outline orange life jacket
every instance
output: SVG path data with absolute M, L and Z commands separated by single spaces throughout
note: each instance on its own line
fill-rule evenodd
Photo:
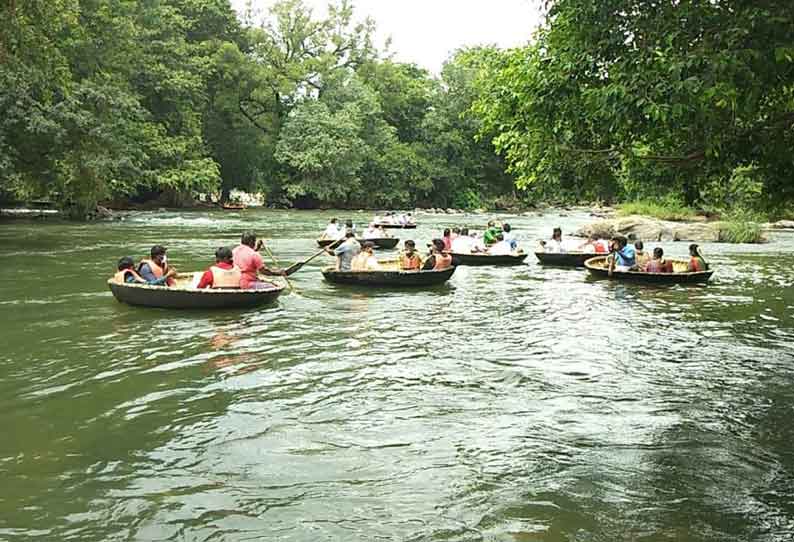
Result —
M 126 276 L 128 273 L 133 275 L 137 279 L 142 282 L 146 282 L 144 280 L 134 269 L 129 268 L 117 272 L 114 276 L 114 281 L 119 284 L 126 284 Z
M 440 254 L 435 254 L 435 261 L 434 270 L 438 271 L 446 269 L 452 266 L 452 256 L 448 254 L 438 253 Z
M 242 276 L 241 270 L 238 267 L 234 266 L 230 269 L 224 269 L 217 266 L 211 266 L 210 270 L 213 276 L 213 281 L 212 288 L 240 288 L 240 283 Z
M 168 270 L 168 266 L 162 267 L 160 266 L 150 259 L 143 259 L 139 264 L 138 269 L 140 270 L 143 264 L 147 264 L 156 278 L 162 278 L 166 274 Z M 172 286 L 176 283 L 172 276 L 166 282 L 168 286 Z
M 421 265 L 421 259 L 417 253 L 414 253 L 410 256 L 404 253 L 400 257 L 400 266 L 402 270 L 418 270 Z

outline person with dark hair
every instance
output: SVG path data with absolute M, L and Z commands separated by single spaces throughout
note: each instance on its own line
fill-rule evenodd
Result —
M 504 223 L 502 227 L 502 233 L 504 240 L 510 244 L 511 250 L 515 251 L 518 247 L 518 242 L 515 235 L 512 231 L 512 226 L 508 223 Z
M 634 249 L 635 248 L 628 244 L 626 237 L 619 235 L 617 235 L 612 238 L 612 243 L 611 248 L 612 252 L 611 257 L 614 258 L 615 270 L 620 271 L 628 271 L 636 265 L 636 254 Z
M 406 240 L 404 243 L 404 249 L 401 253 L 399 258 L 400 268 L 401 270 L 412 271 L 420 270 L 422 266 L 422 258 L 416 250 L 416 246 L 414 240 Z
M 276 287 L 271 283 L 258 280 L 258 273 L 270 276 L 287 276 L 291 273 L 281 269 L 272 269 L 266 266 L 258 251 L 265 245 L 262 240 L 257 241 L 256 234 L 252 231 L 245 231 L 241 237 L 241 243 L 232 251 L 233 255 L 233 265 L 237 267 L 241 272 L 240 289 L 272 289 Z M 291 272 L 297 271 L 298 267 Z
M 644 246 L 643 241 L 639 240 L 634 243 L 635 252 L 636 266 L 640 269 L 644 269 L 649 262 L 651 258 L 649 254 L 644 251 Z
M 221 247 L 216 250 L 215 255 L 216 263 L 204 272 L 197 286 L 198 289 L 209 288 L 240 288 L 242 274 L 239 268 L 234 266 L 232 249 L 225 247 Z
M 336 240 L 342 238 L 342 232 L 339 227 L 337 222 L 337 218 L 331 218 L 331 219 L 322 236 L 321 239 L 331 239 Z
M 365 241 L 362 246 L 361 251 L 351 262 L 351 271 L 372 271 L 380 269 L 380 265 L 377 259 L 374 255 L 374 243 L 370 241 Z
M 452 256 L 444 251 L 444 242 L 440 239 L 433 239 L 431 249 L 430 256 L 425 261 L 422 267 L 422 270 L 441 270 L 446 269 L 452 266 Z
M 483 241 L 486 246 L 488 246 L 495 243 L 497 235 L 502 232 L 502 228 L 496 224 L 495 220 L 489 220 L 487 227 L 483 234 Z
M 699 272 L 708 270 L 709 266 L 701 254 L 699 250 L 698 245 L 693 243 L 689 247 L 690 260 L 688 266 L 688 272 Z
M 164 279 L 164 284 L 168 286 L 172 286 L 176 283 L 173 277 L 176 275 L 176 270 L 170 269 L 167 263 L 166 248 L 160 245 L 154 245 L 150 251 L 150 258 L 141 260 L 138 266 L 137 273 L 149 284 L 157 283 L 158 279 Z
M 660 247 L 656 247 L 653 252 L 653 257 L 647 264 L 643 270 L 650 273 L 673 273 L 673 267 L 672 262 L 664 259 L 664 250 Z
M 462 230 L 458 227 L 453 227 L 455 228 L 452 228 L 451 236 L 450 237 L 451 241 L 454 241 L 460 235 L 461 231 Z
M 345 223 L 345 233 L 350 232 L 352 232 L 355 236 L 355 227 L 353 222 L 351 219 L 347 219 Z
M 609 252 L 609 243 L 603 239 L 596 233 L 589 234 L 588 240 L 581 244 L 577 249 L 583 252 L 593 252 L 599 254 L 604 254 Z
M 174 270 L 162 277 L 147 281 L 135 270 L 135 266 L 133 258 L 126 256 L 120 259 L 117 265 L 117 272 L 114 276 L 115 282 L 121 284 L 147 284 L 153 286 L 161 286 L 165 285 L 167 280 L 175 274 Z
M 359 255 L 361 251 L 361 245 L 352 231 L 348 230 L 345 234 L 345 241 L 340 244 L 337 248 L 328 250 L 328 253 L 336 256 L 337 260 L 336 271 L 351 271 L 353 259 Z
M 451 237 L 451 229 L 447 228 L 443 230 L 442 240 L 444 244 L 444 250 L 446 251 L 450 251 L 451 249 L 452 238 Z

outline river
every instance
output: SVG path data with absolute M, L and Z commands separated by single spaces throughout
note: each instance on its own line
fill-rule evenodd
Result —
M 251 311 L 184 312 L 130 307 L 115 302 L 105 283 L 121 255 L 143 256 L 156 242 L 169 247 L 169 261 L 183 271 L 205 269 L 218 245 L 235 243 L 243 229 L 256 229 L 282 262 L 299 261 L 317 250 L 313 241 L 333 213 L 250 210 L 230 213 L 139 213 L 113 223 L 7 222 L 0 224 L 0 309 L 2 328 L 0 371 L 0 539 L 10 541 L 237 540 L 576 541 L 782 541 L 794 538 L 794 234 L 775 234 L 766 246 L 701 245 L 716 274 L 707 286 L 650 287 L 590 279 L 583 270 L 543 268 L 531 258 L 516 268 L 459 268 L 448 285 L 420 291 L 372 291 L 326 284 L 318 270 L 330 260 L 319 258 L 292 277 L 295 290 L 270 307 Z M 589 220 L 585 213 L 507 217 L 528 249 L 559 224 L 567 234 Z M 423 245 L 445 225 L 484 226 L 487 216 L 420 216 L 420 227 L 410 235 Z M 685 256 L 686 243 L 661 243 L 668 255 Z M 364 223 L 366 213 L 338 213 Z

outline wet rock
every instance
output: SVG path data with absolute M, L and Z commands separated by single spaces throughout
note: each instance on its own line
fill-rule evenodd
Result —
M 577 236 L 586 237 L 594 233 L 602 238 L 609 238 L 616 234 L 631 236 L 635 239 L 646 241 L 667 241 L 673 239 L 673 233 L 669 224 L 656 219 L 633 215 L 626 217 L 600 220 L 580 228 L 577 232 Z
M 794 229 L 794 220 L 780 220 L 770 225 L 774 228 L 777 229 Z
M 676 225 L 673 231 L 673 241 L 702 242 L 718 242 L 722 240 L 722 223 L 717 222 L 709 223 L 692 223 Z

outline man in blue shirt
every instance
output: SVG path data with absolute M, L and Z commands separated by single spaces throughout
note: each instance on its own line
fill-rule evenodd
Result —
M 634 247 L 628 244 L 627 239 L 623 236 L 618 236 L 612 237 L 612 250 L 615 260 L 615 270 L 620 271 L 628 271 L 632 267 L 636 265 L 636 253 Z

